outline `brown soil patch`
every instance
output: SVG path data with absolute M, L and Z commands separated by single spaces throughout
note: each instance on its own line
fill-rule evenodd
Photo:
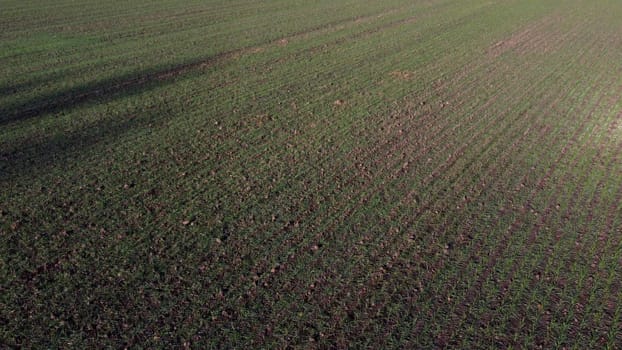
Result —
M 400 80 L 411 80 L 413 77 L 414 79 L 414 72 L 408 71 L 393 71 L 389 74 L 394 78 Z
M 529 24 L 506 38 L 495 43 L 488 48 L 487 52 L 488 56 L 495 58 L 509 51 L 513 51 L 519 54 L 538 53 L 547 53 L 558 49 L 561 44 L 561 38 L 569 33 L 561 29 L 559 25 L 563 18 L 558 15 L 551 15 Z

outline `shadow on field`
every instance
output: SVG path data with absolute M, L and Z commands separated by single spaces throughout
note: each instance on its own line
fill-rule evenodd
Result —
M 152 69 L 94 82 L 41 96 L 25 101 L 0 107 L 0 126 L 13 122 L 41 116 L 63 110 L 68 110 L 93 101 L 104 102 L 119 96 L 134 94 L 172 82 L 177 78 L 188 75 L 198 69 L 210 67 L 233 53 L 225 53 L 204 59 L 193 61 L 162 69 Z M 0 87 L 0 90 L 8 92 L 27 87 L 32 84 L 27 83 L 20 85 Z
M 154 110 L 112 118 L 106 118 L 87 125 L 83 128 L 70 134 L 59 133 L 52 137 L 40 140 L 26 141 L 19 144 L 9 145 L 0 148 L 0 182 L 5 181 L 9 182 L 15 178 L 39 174 L 50 169 L 54 165 L 65 165 L 69 162 L 76 162 L 92 153 L 84 151 L 96 146 L 104 148 L 108 145 L 113 145 L 118 139 L 141 130 L 154 127 L 172 116 L 172 110 Z

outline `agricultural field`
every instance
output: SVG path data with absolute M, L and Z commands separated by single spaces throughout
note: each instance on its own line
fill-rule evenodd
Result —
M 622 2 L 615 0 L 237 0 L 81 1 L 0 0 L 0 348 L 191 348 L 201 349 L 306 348 L 541 348 L 622 349 Z

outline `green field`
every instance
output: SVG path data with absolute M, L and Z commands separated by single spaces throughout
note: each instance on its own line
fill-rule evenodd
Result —
M 622 3 L 617 0 L 236 0 L 82 1 L 0 0 L 0 348 L 242 348 L 533 348 L 622 349 Z

